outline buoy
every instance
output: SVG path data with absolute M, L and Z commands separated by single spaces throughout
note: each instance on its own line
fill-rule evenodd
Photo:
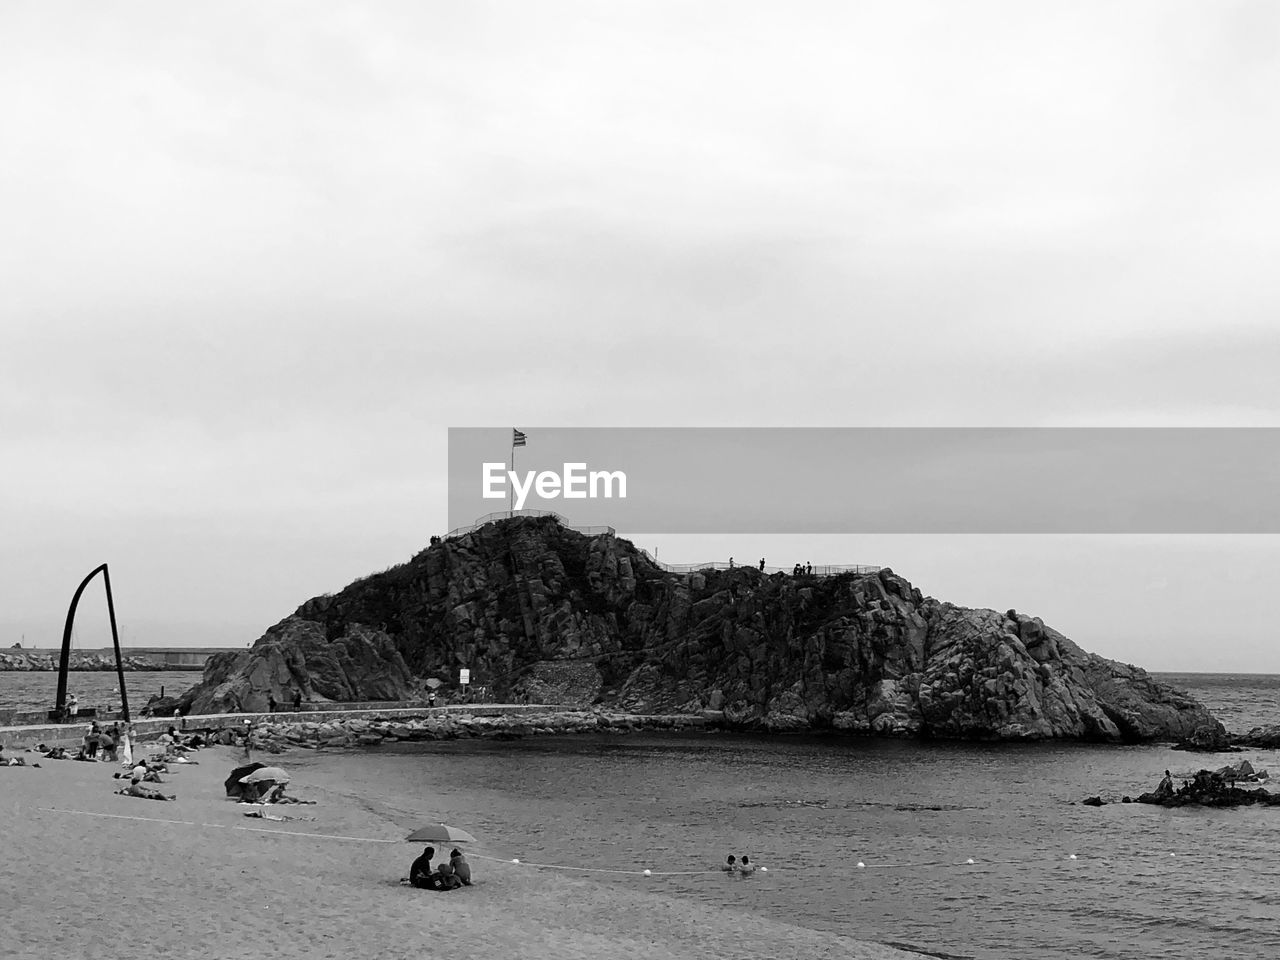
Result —
M 652 875 L 651 874 L 651 870 L 650 869 L 646 869 L 643 871 L 643 875 L 647 877 Z
M 1171 852 L 1168 856 L 1172 857 L 1176 856 L 1176 854 Z
M 516 858 L 513 858 L 511 862 L 514 864 L 519 864 L 520 860 Z
M 768 872 L 768 868 L 766 867 L 761 867 L 761 872 Z
M 971 865 L 975 863 L 974 859 L 972 858 L 968 858 L 965 863 Z
M 864 869 L 865 867 L 865 863 L 860 861 L 855 865 L 859 869 Z
M 1076 854 L 1071 854 L 1069 857 L 1070 860 L 1074 860 L 1078 859 Z

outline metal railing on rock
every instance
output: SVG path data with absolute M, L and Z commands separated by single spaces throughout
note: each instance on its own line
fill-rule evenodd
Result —
M 727 562 L 711 562 L 684 564 L 669 564 L 658 560 L 645 550 L 640 548 L 640 553 L 651 563 L 666 572 L 678 574 L 688 574 L 707 570 L 750 569 L 768 575 L 780 573 L 799 576 L 828 577 L 846 574 L 870 575 L 878 573 L 883 567 L 872 565 L 807 565 L 789 568 L 754 564 L 731 564 Z M 517 510 L 490 513 L 477 519 L 473 524 L 454 529 L 447 534 L 448 538 L 465 535 L 489 524 L 507 519 L 523 517 L 550 517 L 564 527 L 589 536 L 605 535 L 616 536 L 615 528 L 605 525 L 577 525 L 554 511 L 534 510 Z
M 686 564 L 668 564 L 654 558 L 646 549 L 639 550 L 649 561 L 666 572 L 685 574 L 703 571 L 738 569 L 753 570 L 766 575 L 781 574 L 800 576 L 827 577 L 848 574 L 870 575 L 878 573 L 883 567 L 872 565 L 804 565 L 790 568 L 755 564 L 745 564 L 722 562 L 709 562 Z

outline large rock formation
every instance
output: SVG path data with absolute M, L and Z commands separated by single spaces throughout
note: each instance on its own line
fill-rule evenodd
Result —
M 283 706 L 299 691 L 309 701 L 342 701 L 399 700 L 409 695 L 412 676 L 387 634 L 357 623 L 343 624 L 336 630 L 316 621 L 292 616 L 271 627 L 251 649 L 213 655 L 206 664 L 203 682 L 179 699 L 181 710 L 195 713 L 267 711 L 271 695 Z
M 1016 611 L 969 610 L 929 598 L 893 572 L 823 578 L 762 573 L 751 568 L 681 574 L 666 573 L 624 539 L 577 534 L 549 518 L 514 518 L 432 546 L 404 564 L 358 581 L 336 595 L 313 598 L 245 652 L 212 658 L 203 683 L 183 697 L 186 708 L 259 708 L 269 690 L 283 703 L 296 688 L 335 700 L 404 695 L 413 675 L 454 677 L 463 665 L 498 697 L 554 693 L 561 701 L 602 704 L 642 713 L 713 711 L 730 723 L 771 730 L 826 728 L 891 735 L 1008 739 L 1068 738 L 1115 741 L 1188 738 L 1201 726 L 1221 727 L 1195 700 L 1151 679 L 1143 670 L 1088 654 L 1058 632 Z

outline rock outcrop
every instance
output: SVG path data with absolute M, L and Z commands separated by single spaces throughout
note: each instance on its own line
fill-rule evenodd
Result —
M 1235 738 L 1237 744 L 1250 747 L 1272 749 L 1280 748 L 1280 723 L 1267 726 L 1254 727 L 1247 733 Z
M 1261 787 L 1249 791 L 1234 786 L 1235 780 L 1233 776 L 1224 777 L 1221 773 L 1202 769 L 1195 774 L 1192 780 L 1175 790 L 1161 789 L 1140 795 L 1136 802 L 1170 807 L 1193 806 L 1232 807 L 1246 805 L 1280 806 L 1280 793 L 1273 793 Z
M 604 705 L 633 713 L 699 713 L 734 726 L 775 731 L 833 729 L 869 734 L 1018 740 L 1052 738 L 1115 741 L 1190 738 L 1199 727 L 1222 728 L 1194 699 L 1150 678 L 1145 671 L 1087 653 L 1037 618 L 1018 613 L 968 609 L 929 598 L 893 571 L 827 577 L 766 575 L 752 568 L 676 574 L 663 571 L 625 539 L 578 534 L 549 518 L 514 518 L 435 544 L 400 566 L 357 581 L 339 593 L 311 599 L 248 650 L 210 659 L 203 683 L 183 696 L 184 709 L 259 709 L 268 691 L 285 703 L 294 691 L 335 700 L 406 696 L 413 675 L 455 677 L 463 666 L 498 699 L 522 697 Z
M 341 702 L 407 699 L 411 692 L 412 675 L 388 634 L 358 623 L 342 624 L 339 630 L 316 621 L 292 615 L 269 629 L 251 649 L 216 654 L 207 661 L 202 682 L 178 701 L 183 713 L 255 712 L 268 710 L 270 696 L 283 705 L 292 700 L 295 691 L 311 702 Z

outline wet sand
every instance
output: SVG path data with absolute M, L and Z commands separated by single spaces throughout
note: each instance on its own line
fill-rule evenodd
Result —
M 429 798 L 403 797 L 394 805 L 361 803 L 359 785 L 347 781 L 342 753 L 266 755 L 254 758 L 287 766 L 294 777 L 290 793 L 318 804 L 270 807 L 272 814 L 316 819 L 274 823 L 243 816 L 248 807 L 225 799 L 222 781 L 243 754 L 228 747 L 197 752 L 198 765 L 183 765 L 158 789 L 179 795 L 176 803 L 117 796 L 113 764 L 41 760 L 42 769 L 0 769 L 6 844 L 0 863 L 0 889 L 9 891 L 0 956 L 98 958 L 268 956 L 279 959 L 421 957 L 427 952 L 458 958 L 658 958 L 790 958 L 838 957 L 898 960 L 916 955 L 665 895 L 662 877 L 637 878 L 634 889 L 580 875 L 489 859 L 484 839 L 468 847 L 476 879 L 472 887 L 441 894 L 398 885 L 419 848 L 399 841 L 429 805 Z

